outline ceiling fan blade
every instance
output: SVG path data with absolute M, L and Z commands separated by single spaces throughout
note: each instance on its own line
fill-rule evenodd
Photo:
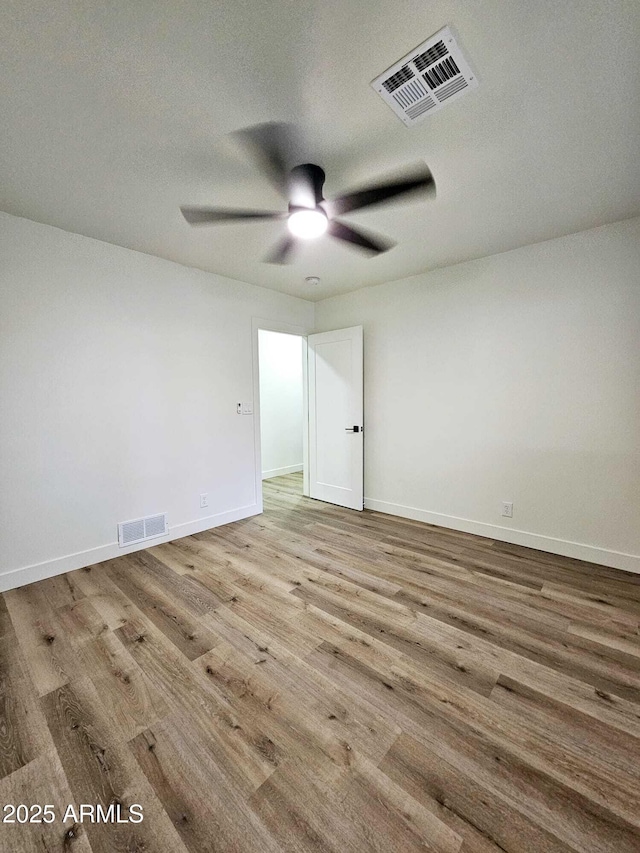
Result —
M 275 264 L 285 264 L 290 262 L 293 249 L 295 245 L 295 239 L 291 236 L 285 236 L 274 248 L 264 260 L 266 263 Z
M 380 254 L 392 248 L 396 242 L 381 236 L 363 232 L 362 230 L 354 228 L 336 220 L 331 220 L 328 226 L 328 233 L 332 236 L 338 239 L 352 244 L 355 246 L 372 254 Z
M 237 131 L 235 135 L 250 153 L 281 195 L 288 199 L 288 178 L 290 170 L 299 161 L 298 154 L 300 147 L 295 126 L 290 124 L 273 122 L 258 125 Z
M 184 217 L 189 224 L 196 225 L 221 224 L 246 220 L 267 219 L 279 219 L 286 218 L 287 214 L 280 212 L 217 208 L 203 207 L 181 207 L 180 209 Z
M 419 171 L 415 171 L 402 179 L 367 187 L 355 192 L 341 196 L 328 203 L 328 207 L 332 215 L 340 215 L 363 208 L 387 202 L 396 197 L 407 194 L 420 192 L 425 193 L 435 193 L 435 181 L 428 167 L 422 167 Z

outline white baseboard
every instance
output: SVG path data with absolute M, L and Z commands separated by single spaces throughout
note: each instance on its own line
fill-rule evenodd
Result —
M 506 542 L 628 571 L 634 573 L 640 573 L 640 555 L 634 555 L 496 525 L 456 517 L 365 497 L 365 507 L 372 510 L 478 535 Z M 243 507 L 186 522 L 170 527 L 168 534 L 124 548 L 119 547 L 117 541 L 90 549 L 0 574 L 0 593 L 50 577 L 190 535 L 209 529 L 256 515 L 260 512 L 259 504 L 251 504 Z M 302 470 L 302 466 L 293 466 L 292 470 L 283 468 L 282 473 L 291 473 Z
M 370 498 L 365 498 L 365 508 L 393 515 L 478 535 L 489 538 L 602 565 L 640 574 L 640 556 L 556 538 L 502 526 L 456 517 Z
M 60 574 L 151 547 L 258 514 L 260 510 L 258 503 L 171 526 L 167 534 L 123 548 L 119 547 L 117 541 L 83 551 L 6 572 L 0 575 L 0 593 Z
M 300 463 L 295 465 L 264 471 L 262 473 L 262 478 L 263 480 L 292 473 L 303 472 L 303 464 Z

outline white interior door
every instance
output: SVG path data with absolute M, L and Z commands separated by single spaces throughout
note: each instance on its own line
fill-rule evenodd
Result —
M 308 336 L 309 450 L 309 497 L 358 510 L 363 510 L 363 334 L 360 326 Z

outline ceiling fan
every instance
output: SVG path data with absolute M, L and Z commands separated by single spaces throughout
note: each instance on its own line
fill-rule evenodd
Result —
M 284 264 L 290 261 L 297 239 L 305 240 L 318 237 L 325 233 L 371 255 L 378 255 L 393 247 L 394 242 L 386 238 L 346 224 L 336 217 L 367 207 L 384 203 L 403 195 L 435 192 L 435 182 L 429 169 L 423 164 L 393 180 L 374 184 L 330 200 L 325 199 L 323 195 L 325 172 L 320 166 L 309 163 L 291 166 L 295 161 L 296 142 L 294 129 L 290 125 L 270 123 L 261 125 L 239 132 L 238 136 L 244 142 L 277 189 L 288 202 L 288 212 L 202 207 L 181 207 L 181 212 L 188 223 L 194 226 L 210 225 L 255 220 L 286 220 L 289 232 L 274 248 L 265 260 L 270 263 Z

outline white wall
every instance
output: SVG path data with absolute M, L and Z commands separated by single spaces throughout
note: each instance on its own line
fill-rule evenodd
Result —
M 317 330 L 365 325 L 366 455 L 365 486 L 368 506 L 639 571 L 640 561 L 640 218 L 317 303 Z M 116 522 L 166 510 L 173 538 L 258 511 L 253 417 L 235 414 L 236 402 L 252 397 L 252 318 L 259 317 L 306 328 L 313 326 L 313 304 L 0 213 L 0 590 L 116 555 Z M 513 521 L 500 517 L 501 500 L 514 500 Z M 209 509 L 199 509 L 199 493 L 209 492 Z
M 640 219 L 635 219 L 323 301 L 316 305 L 316 327 L 318 331 L 363 323 L 365 339 L 365 496 L 369 507 L 640 572 Z M 513 520 L 501 517 L 501 500 L 514 502 Z
M 263 479 L 303 470 L 303 386 L 302 363 L 302 337 L 260 329 L 259 335 L 260 420 L 261 440 L 262 474 Z
M 236 403 L 253 398 L 252 317 L 268 318 L 310 328 L 314 320 L 311 303 L 0 213 L 0 590 L 123 553 L 116 546 L 116 522 L 166 510 L 173 538 L 258 511 L 254 448 L 254 417 L 236 415 Z M 209 494 L 209 508 L 200 510 L 199 494 Z

